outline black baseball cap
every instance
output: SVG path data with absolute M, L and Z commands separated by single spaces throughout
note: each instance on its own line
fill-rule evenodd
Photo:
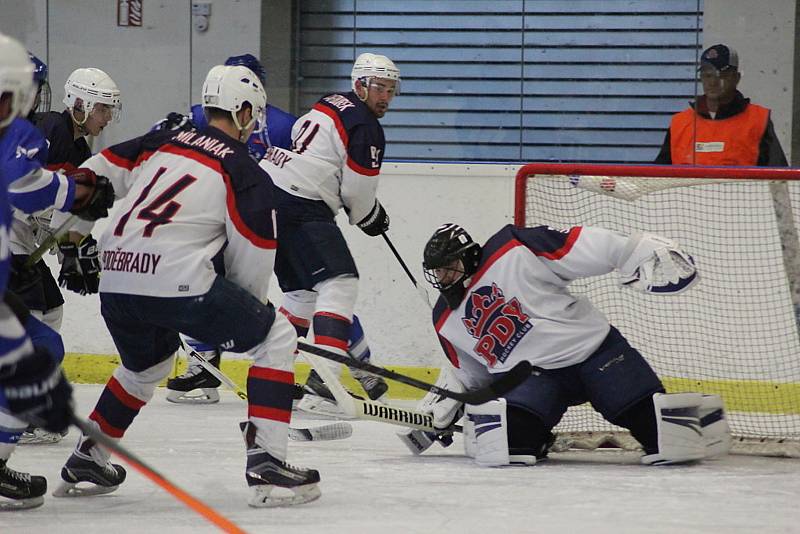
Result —
M 720 71 L 726 71 L 731 69 L 738 70 L 739 62 L 738 53 L 732 48 L 723 44 L 716 44 L 706 49 L 702 54 L 700 58 L 701 65 L 710 65 Z

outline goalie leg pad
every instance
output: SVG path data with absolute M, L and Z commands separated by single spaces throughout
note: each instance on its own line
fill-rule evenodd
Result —
M 719 395 L 703 395 L 699 411 L 700 424 L 706 451 L 706 458 L 712 458 L 722 456 L 728 453 L 731 447 L 732 441 L 730 429 L 725 412 L 722 399 Z
M 700 425 L 699 410 L 702 403 L 702 395 L 697 393 L 662 394 L 657 392 L 653 397 L 658 435 L 658 452 L 651 454 L 645 454 L 641 459 L 642 463 L 648 465 L 664 465 L 689 462 L 699 460 L 705 457 L 705 443 Z
M 511 465 L 534 465 L 536 461 L 536 455 L 520 454 L 511 455 L 509 449 L 506 404 L 506 400 L 501 398 L 476 406 L 466 404 L 466 417 L 473 424 L 465 426 L 465 441 L 469 439 L 474 441 L 475 462 L 482 467 L 499 467 Z M 475 433 L 467 436 L 466 432 Z

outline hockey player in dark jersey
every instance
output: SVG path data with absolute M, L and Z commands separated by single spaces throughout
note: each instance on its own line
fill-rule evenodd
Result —
M 167 400 L 171 402 L 192 404 L 199 403 L 215 403 L 219 401 L 219 394 L 217 390 L 221 382 L 209 372 L 192 356 L 188 355 L 188 368 L 184 373 L 167 381 Z M 297 117 L 268 103 L 266 107 L 266 127 L 258 127 L 247 141 L 248 150 L 255 160 L 259 161 L 270 146 L 274 146 L 289 149 L 291 145 L 291 129 Z M 196 129 L 201 131 L 207 128 L 208 122 L 201 104 L 196 104 L 191 107 L 190 114 L 171 113 L 164 119 L 155 124 L 152 130 L 187 130 Z M 251 54 L 230 56 L 225 62 L 226 66 L 245 66 L 258 77 L 263 86 L 266 82 L 266 71 L 257 58 Z M 221 352 L 218 347 L 214 347 L 186 337 L 185 342 L 218 369 L 221 359 Z
M 110 207 L 106 201 L 114 196 L 110 188 L 96 187 L 95 183 L 81 182 L 43 170 L 36 153 L 46 146 L 38 131 L 24 118 L 35 98 L 33 83 L 34 66 L 20 43 L 0 33 L 0 297 L 0 430 L 0 509 L 21 509 L 42 505 L 47 484 L 45 477 L 19 472 L 9 468 L 7 463 L 24 428 L 31 422 L 55 433 L 67 429 L 71 412 L 71 389 L 60 370 L 59 361 L 63 354 L 63 346 L 57 333 L 31 316 L 24 304 L 6 287 L 12 269 L 9 246 L 12 220 L 11 207 L 29 212 L 53 206 L 61 210 L 70 210 L 84 217 L 95 218 Z
M 624 235 L 597 227 L 576 227 L 562 231 L 548 227 L 520 228 L 506 225 L 481 246 L 460 226 L 450 223 L 438 228 L 425 247 L 423 264 L 426 279 L 442 293 L 433 311 L 433 324 L 450 365 L 450 387 L 473 388 L 510 369 L 517 361 L 528 360 L 539 370 L 505 397 L 479 406 L 464 406 L 449 399 L 433 399 L 428 406 L 434 415 L 436 428 L 447 429 L 465 409 L 465 447 L 479 465 L 533 464 L 546 455 L 554 436 L 550 433 L 570 406 L 589 402 L 607 421 L 628 429 L 644 448 L 642 463 L 653 465 L 689 462 L 727 452 L 731 438 L 719 396 L 694 393 L 665 394 L 664 387 L 648 363 L 586 298 L 569 293 L 568 286 L 575 279 L 619 271 L 621 286 L 656 295 L 673 295 L 689 289 L 698 279 L 693 259 L 672 240 L 650 234 Z
M 309 113 L 299 118 L 292 131 L 293 150 L 271 148 L 261 163 L 278 187 L 280 245 L 276 259 L 276 274 L 285 297 L 281 309 L 304 336 L 312 326 L 314 342 L 358 359 L 367 360 L 371 356 L 358 320 L 353 314 L 358 288 L 358 271 L 343 236 L 333 217 L 343 208 L 350 222 L 370 236 L 379 236 L 389 228 L 389 217 L 376 196 L 379 175 L 384 155 L 385 139 L 379 119 L 383 117 L 399 87 L 400 73 L 392 61 L 384 56 L 366 53 L 356 59 L 351 73 L 352 91 L 327 95 L 319 100 Z M 371 399 L 377 399 L 387 391 L 384 379 L 354 370 L 354 374 Z M 316 373 L 312 372 L 307 383 L 308 389 L 323 398 L 331 396 Z M 320 402 L 307 395 L 298 407 L 312 408 Z
M 241 424 L 246 446 L 245 478 L 252 491 L 248 503 L 256 508 L 309 502 L 319 497 L 319 472 L 286 464 L 289 421 L 291 416 L 296 336 L 291 324 L 268 303 L 267 296 L 276 247 L 275 189 L 269 177 L 249 155 L 245 143 L 262 118 L 267 98 L 258 77 L 242 66 L 219 66 L 210 69 L 201 92 L 210 127 L 203 131 L 156 131 L 111 147 L 88 160 L 83 166 L 109 177 L 120 197 L 124 197 L 100 240 L 104 269 L 100 284 L 101 313 L 122 359 L 89 417 L 91 424 L 110 438 L 121 439 L 172 367 L 181 332 L 207 344 L 250 356 L 254 361 L 247 378 L 248 420 Z M 60 472 L 63 482 L 55 496 L 77 496 L 113 492 L 125 479 L 125 469 L 109 461 L 109 453 L 84 435 Z

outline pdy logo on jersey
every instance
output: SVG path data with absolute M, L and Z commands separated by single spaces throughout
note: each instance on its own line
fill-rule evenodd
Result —
M 523 311 L 519 302 L 516 298 L 506 299 L 502 291 L 495 283 L 490 286 L 482 286 L 472 291 L 466 300 L 465 309 L 465 316 L 461 319 L 469 334 L 478 340 L 473 350 L 484 358 L 490 367 L 494 367 L 498 362 L 504 363 L 514 348 L 533 326 L 527 314 Z

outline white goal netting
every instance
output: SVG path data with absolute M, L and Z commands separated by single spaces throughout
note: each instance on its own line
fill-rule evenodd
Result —
M 670 392 L 693 391 L 722 394 L 739 451 L 800 456 L 800 248 L 797 231 L 800 208 L 800 171 L 790 170 L 558 164 L 528 164 L 517 175 L 515 223 L 519 225 L 567 227 L 575 225 L 596 225 L 626 233 L 649 231 L 672 238 L 694 256 L 702 280 L 690 292 L 664 298 L 620 289 L 615 274 L 572 283 L 571 291 L 586 294 L 649 360 Z M 588 406 L 572 407 L 556 430 L 562 433 L 599 433 L 622 430 L 608 424 Z

